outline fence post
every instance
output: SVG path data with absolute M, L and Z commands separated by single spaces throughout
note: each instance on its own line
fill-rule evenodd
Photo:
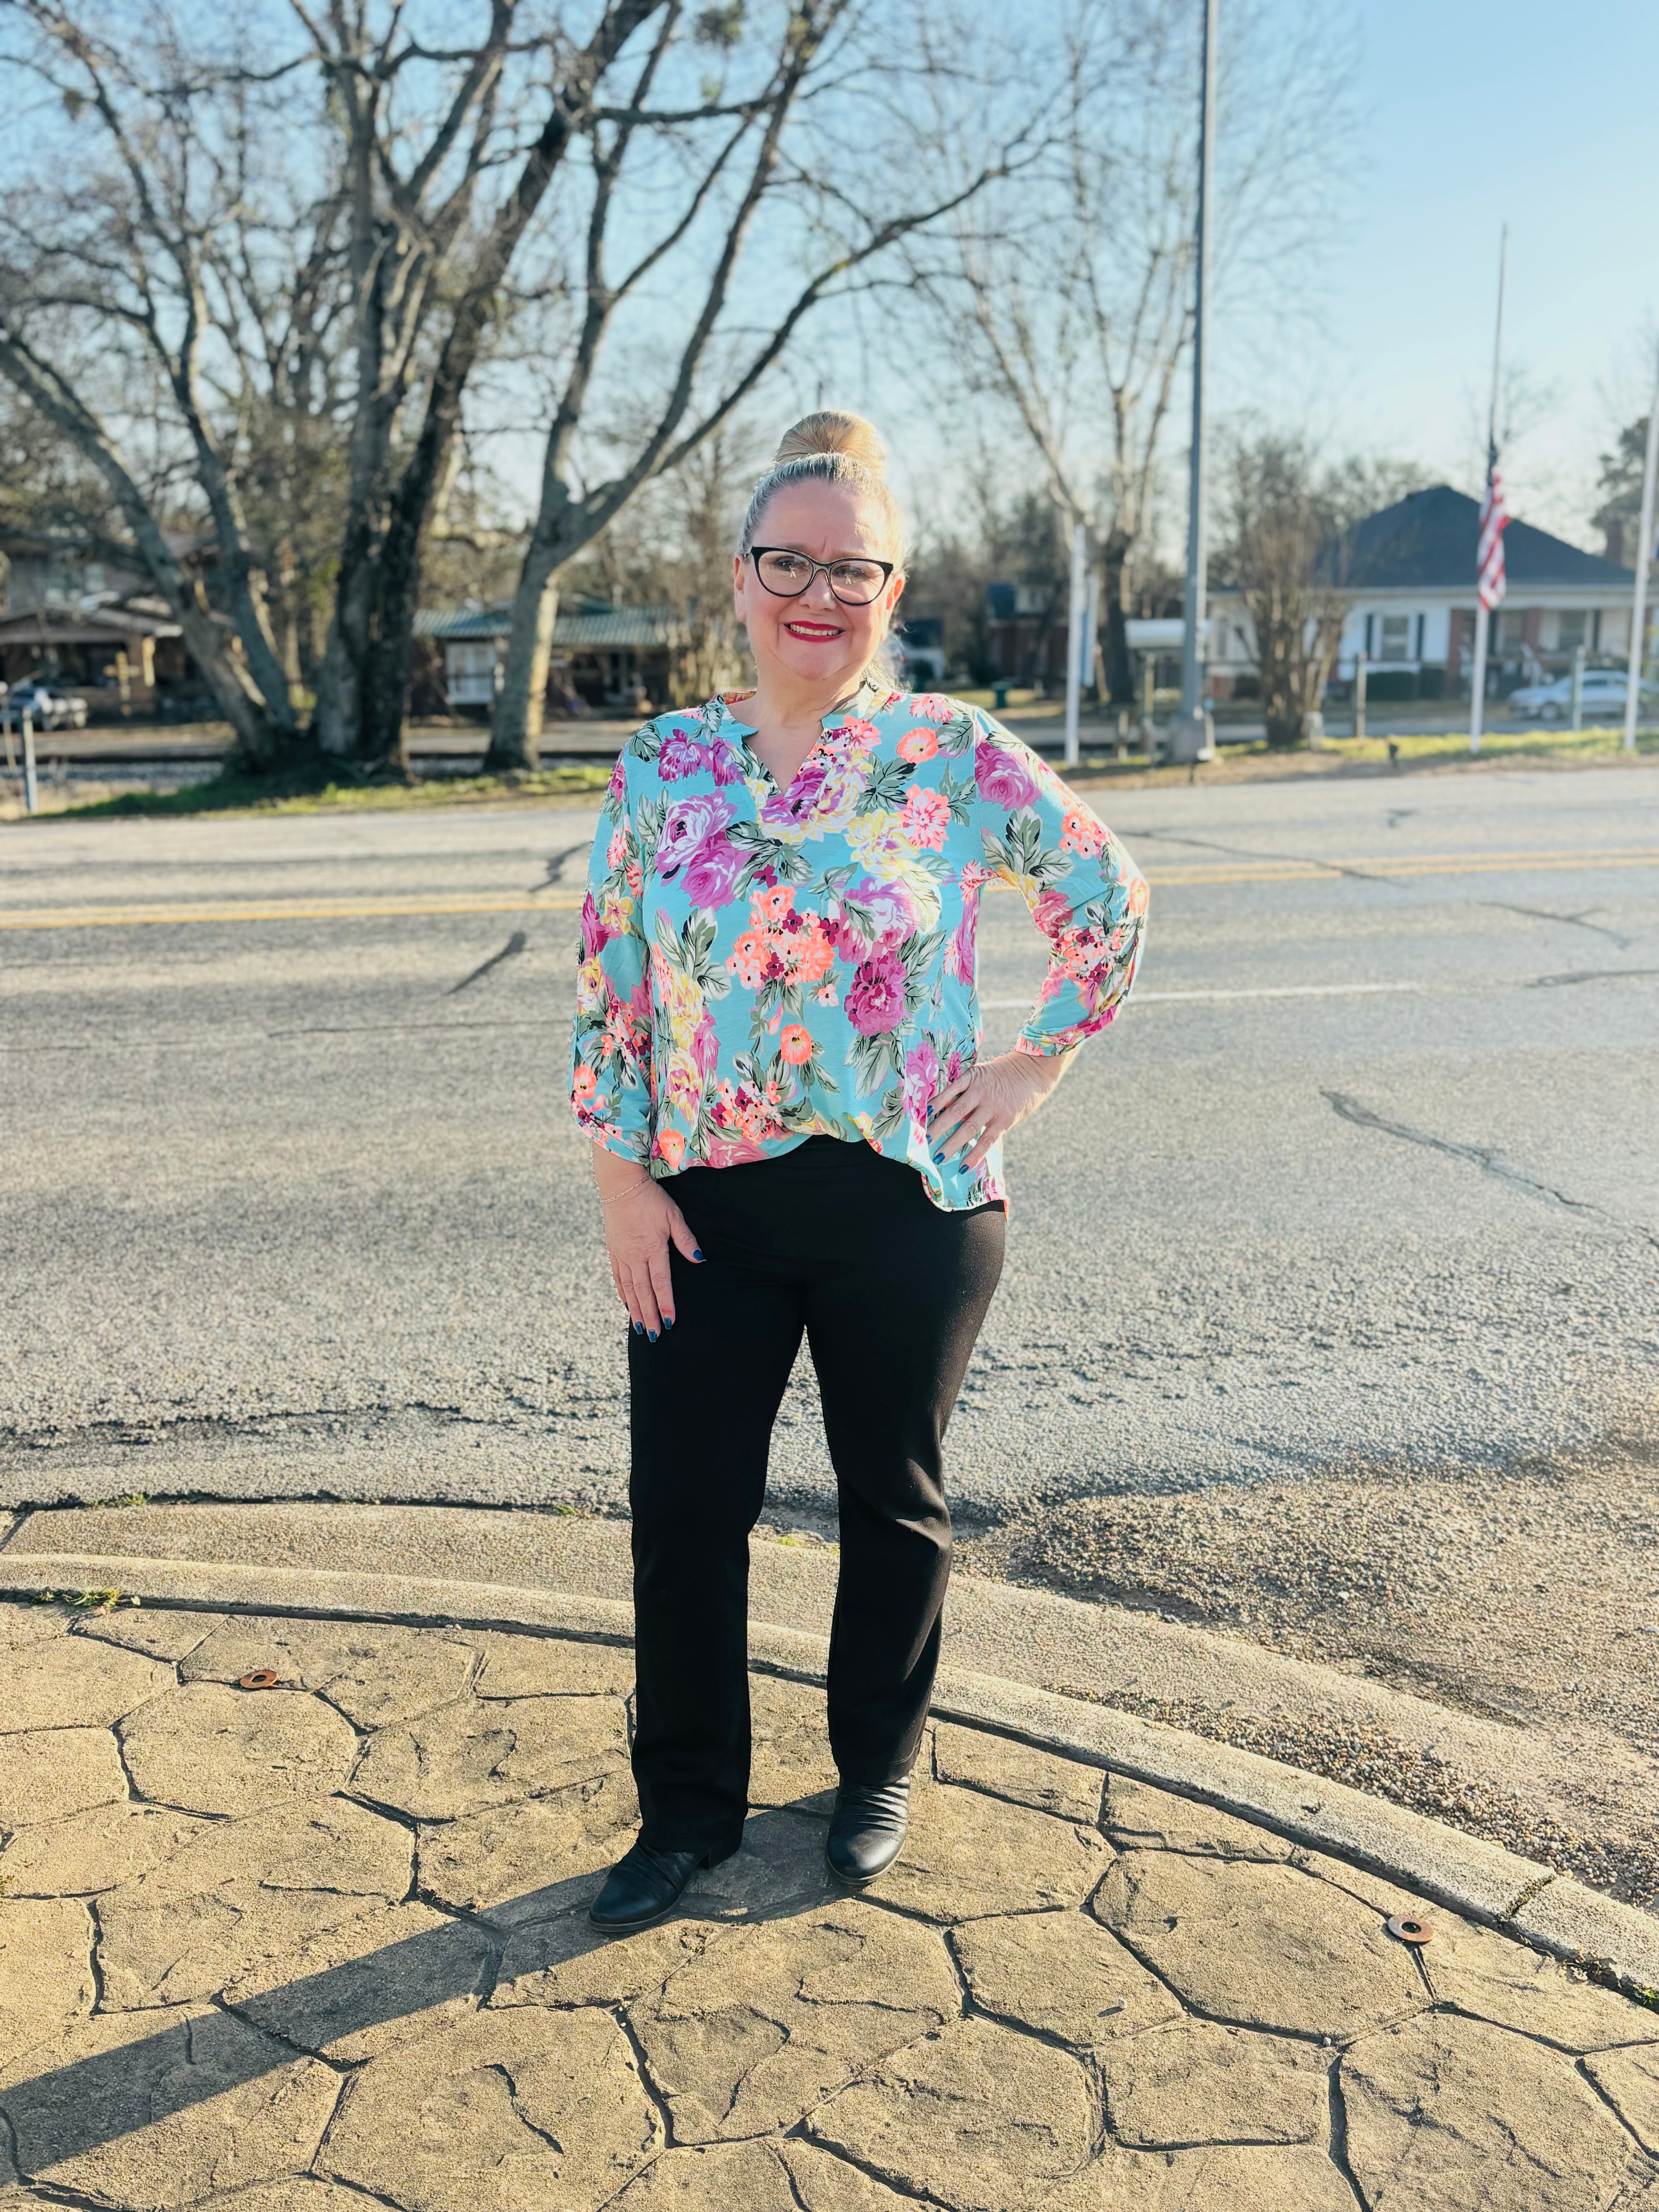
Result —
M 21 714 L 26 812 L 32 817 L 38 812 L 38 796 L 33 727 L 31 712 L 26 706 Z
M 1368 656 L 1362 648 L 1356 655 L 1354 685 L 1354 738 L 1363 739 L 1366 734 Z
M 1571 664 L 1571 683 L 1570 726 L 1574 732 L 1581 730 L 1583 720 L 1583 683 L 1585 658 L 1585 647 L 1581 644 L 1574 648 Z

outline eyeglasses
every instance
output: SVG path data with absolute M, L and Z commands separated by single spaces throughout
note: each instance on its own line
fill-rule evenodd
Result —
M 870 605 L 878 598 L 894 573 L 896 563 L 863 558 L 845 559 L 829 563 L 819 562 L 794 550 L 753 546 L 750 550 L 758 580 L 771 595 L 789 598 L 799 596 L 807 589 L 817 574 L 824 574 L 834 598 L 850 606 Z

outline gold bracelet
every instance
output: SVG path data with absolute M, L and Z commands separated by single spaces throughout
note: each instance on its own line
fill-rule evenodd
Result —
M 609 1198 L 601 1197 L 599 1202 L 602 1207 L 618 1201 L 623 1198 L 631 1194 L 635 1190 L 649 1186 L 653 1180 L 648 1175 L 629 1186 L 623 1191 L 613 1194 Z

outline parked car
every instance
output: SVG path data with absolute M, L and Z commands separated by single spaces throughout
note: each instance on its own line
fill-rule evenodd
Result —
M 1627 699 L 1627 675 L 1623 669 L 1587 669 L 1583 674 L 1581 705 L 1583 718 L 1588 723 L 1624 714 Z M 1507 702 L 1510 713 L 1535 717 L 1542 722 L 1552 722 L 1566 719 L 1571 713 L 1572 688 L 1570 676 L 1549 683 L 1524 685 L 1510 695 Z M 1659 685 L 1644 680 L 1639 688 L 1643 707 L 1659 696 Z
M 20 726 L 22 714 L 27 711 L 35 728 L 45 731 L 64 727 L 85 728 L 88 713 L 85 699 L 35 678 L 29 678 L 9 689 L 3 705 L 14 727 Z

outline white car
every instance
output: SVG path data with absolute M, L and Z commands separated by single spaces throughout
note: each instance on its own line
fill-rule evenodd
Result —
M 31 678 L 9 689 L 0 705 L 14 728 L 21 727 L 22 714 L 27 712 L 35 728 L 44 732 L 62 727 L 85 728 L 88 713 L 85 699 Z
M 1589 723 L 1624 715 L 1627 696 L 1627 672 L 1620 669 L 1588 669 L 1582 677 L 1581 709 L 1583 720 Z M 1525 685 L 1509 696 L 1507 705 L 1511 714 L 1533 716 L 1546 723 L 1565 720 L 1571 714 L 1572 688 L 1570 676 L 1550 683 Z M 1659 695 L 1659 685 L 1644 680 L 1639 688 L 1643 706 Z

